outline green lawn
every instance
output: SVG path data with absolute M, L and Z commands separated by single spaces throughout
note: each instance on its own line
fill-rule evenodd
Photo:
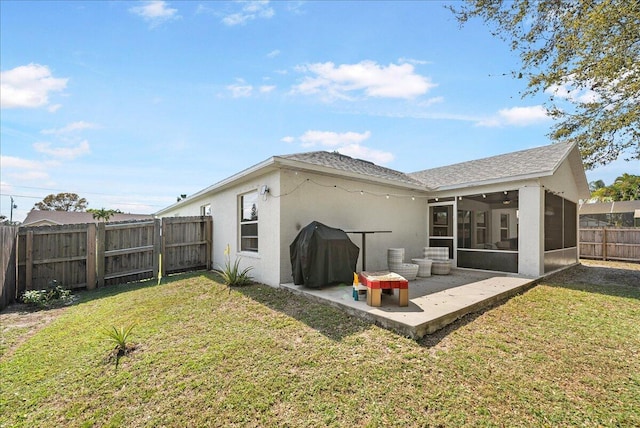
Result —
M 336 310 L 266 286 L 256 285 L 228 291 L 212 273 L 177 276 L 159 285 L 152 283 L 118 286 L 81 294 L 81 302 L 68 308 L 44 328 L 21 340 L 22 329 L 9 333 L 0 348 L 0 427 L 116 426 L 401 426 L 640 426 L 640 286 L 579 284 L 546 282 L 484 313 L 470 316 L 419 343 L 351 317 Z M 122 358 L 116 370 L 108 344 L 101 335 L 101 328 L 137 323 L 132 335 L 137 349 Z

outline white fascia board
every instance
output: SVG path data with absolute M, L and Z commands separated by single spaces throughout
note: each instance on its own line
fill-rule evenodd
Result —
M 498 179 L 494 179 L 472 182 L 459 184 L 448 186 L 442 186 L 435 189 L 439 192 L 444 191 L 466 189 L 476 187 L 512 183 L 534 179 L 538 179 L 544 177 L 553 175 L 553 171 L 546 171 L 548 172 L 536 173 L 507 177 Z
M 421 185 L 413 185 L 409 183 L 402 183 L 398 181 L 384 179 L 354 172 L 351 172 L 323 166 L 277 157 L 275 157 L 275 162 L 282 167 L 295 171 L 306 171 L 322 175 L 343 178 L 348 178 L 357 181 L 378 184 L 406 190 L 411 190 L 418 191 L 429 194 L 433 190 Z
M 224 189 L 241 181 L 266 172 L 267 168 L 275 164 L 274 157 L 272 157 L 264 161 L 246 169 L 212 185 L 193 194 L 184 199 L 158 211 L 154 215 L 156 216 L 179 207 L 187 203 L 190 203 L 200 198 Z

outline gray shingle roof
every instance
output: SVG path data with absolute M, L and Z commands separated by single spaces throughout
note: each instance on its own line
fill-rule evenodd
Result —
M 424 184 L 417 180 L 402 172 L 377 165 L 369 161 L 353 158 L 336 152 L 318 151 L 279 156 L 279 158 L 301 162 L 348 172 L 357 173 L 365 176 L 397 182 L 411 185 L 424 187 Z
M 542 175 L 553 172 L 571 149 L 573 145 L 566 143 L 557 143 L 549 145 L 460 163 L 416 172 L 407 175 L 418 180 L 431 189 L 437 189 L 443 186 L 454 186 L 475 183 L 497 181 L 535 175 Z
M 46 221 L 55 224 L 81 224 L 98 222 L 98 220 L 94 219 L 92 213 L 88 212 L 76 212 L 36 210 L 31 210 L 27 215 L 23 223 L 25 226 L 33 223 Z M 134 214 L 116 213 L 109 218 L 109 222 L 146 220 L 153 219 L 153 215 Z

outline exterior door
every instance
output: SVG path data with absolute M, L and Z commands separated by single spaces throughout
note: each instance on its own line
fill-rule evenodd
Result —
M 445 247 L 449 249 L 449 258 L 454 260 L 454 237 L 455 231 L 454 224 L 454 205 L 452 201 L 450 204 L 430 205 L 429 208 L 429 247 Z

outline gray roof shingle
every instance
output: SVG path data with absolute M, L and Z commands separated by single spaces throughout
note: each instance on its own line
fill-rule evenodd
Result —
M 36 210 L 34 209 L 29 212 L 23 223 L 25 226 L 33 223 L 47 221 L 56 224 L 79 224 L 99 222 L 99 221 L 93 218 L 93 214 L 90 212 L 77 212 Z M 133 221 L 153 219 L 153 215 L 135 214 L 115 213 L 109 218 L 109 222 L 129 221 Z
M 556 143 L 550 145 L 504 154 L 416 172 L 407 174 L 432 189 L 437 189 L 443 186 L 455 186 L 476 183 L 504 180 L 533 175 L 540 175 L 553 172 L 566 156 L 573 146 L 567 143 Z
M 374 178 L 388 180 L 411 185 L 424 187 L 425 185 L 419 181 L 402 172 L 377 165 L 369 161 L 354 158 L 336 152 L 318 151 L 310 152 L 279 156 L 279 158 L 321 166 L 343 171 L 351 172 Z

